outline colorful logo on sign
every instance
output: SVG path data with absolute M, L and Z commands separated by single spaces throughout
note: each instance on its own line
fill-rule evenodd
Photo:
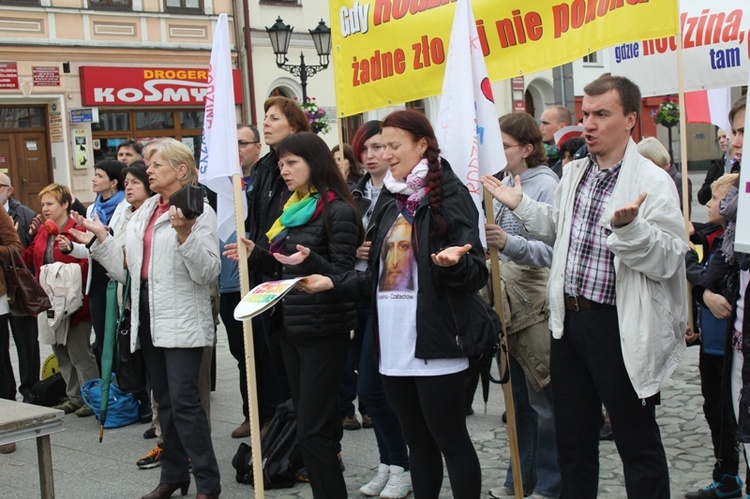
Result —
M 184 105 L 204 105 L 207 90 L 208 70 L 191 68 L 134 68 L 112 67 L 84 67 L 80 68 L 82 96 L 83 105 L 94 106 L 151 105 L 155 106 Z M 238 104 L 242 102 L 242 97 L 239 70 L 234 69 L 233 73 L 235 100 Z

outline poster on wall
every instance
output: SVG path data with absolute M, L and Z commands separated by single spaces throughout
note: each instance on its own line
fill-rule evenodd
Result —
M 19 83 L 17 63 L 13 62 L 0 62 L 0 89 L 4 90 L 9 89 L 19 89 Z
M 48 113 L 49 129 L 50 141 L 54 143 L 61 142 L 63 141 L 63 123 L 61 111 L 59 109 L 57 104 L 53 103 L 48 106 Z
M 73 137 L 74 161 L 74 167 L 77 169 L 84 169 L 88 167 L 89 157 L 88 148 L 85 129 L 75 129 L 72 131 Z

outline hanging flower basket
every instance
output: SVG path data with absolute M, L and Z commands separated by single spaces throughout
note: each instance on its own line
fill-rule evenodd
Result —
M 680 115 L 680 110 L 677 99 L 673 97 L 666 97 L 659 107 L 658 111 L 652 111 L 652 115 L 655 123 L 668 128 L 675 126 L 679 123 Z
M 328 133 L 330 130 L 330 126 L 328 122 L 326 111 L 316 103 L 316 99 L 313 97 L 307 97 L 307 100 L 303 103 L 297 102 L 302 108 L 307 116 L 313 132 L 317 134 L 324 133 Z

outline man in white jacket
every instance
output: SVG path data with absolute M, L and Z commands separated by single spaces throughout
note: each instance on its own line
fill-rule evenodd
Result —
M 640 112 L 640 90 L 627 78 L 602 76 L 584 88 L 583 109 L 584 136 L 590 155 L 569 164 L 555 193 L 554 206 L 536 202 L 523 194 L 519 178 L 511 188 L 488 176 L 482 178 L 483 185 L 517 216 L 531 236 L 555 246 L 547 293 L 553 337 L 551 348 L 551 377 L 555 382 L 554 405 L 563 498 L 596 498 L 598 487 L 598 440 L 602 401 L 609 412 L 615 439 L 623 464 L 628 497 L 668 498 L 670 494 L 667 462 L 654 412 L 658 394 L 678 364 L 683 352 L 687 310 L 684 259 L 688 241 L 674 185 L 668 174 L 638 154 L 631 136 Z

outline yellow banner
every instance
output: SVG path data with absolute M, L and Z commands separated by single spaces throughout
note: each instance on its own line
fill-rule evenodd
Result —
M 456 0 L 329 0 L 333 41 L 332 54 L 335 72 L 337 112 L 340 117 L 440 94 Z M 678 0 L 537 0 L 533 1 L 505 0 L 471 0 L 490 79 L 494 81 L 520 76 L 567 63 L 599 49 L 624 43 L 678 34 Z

